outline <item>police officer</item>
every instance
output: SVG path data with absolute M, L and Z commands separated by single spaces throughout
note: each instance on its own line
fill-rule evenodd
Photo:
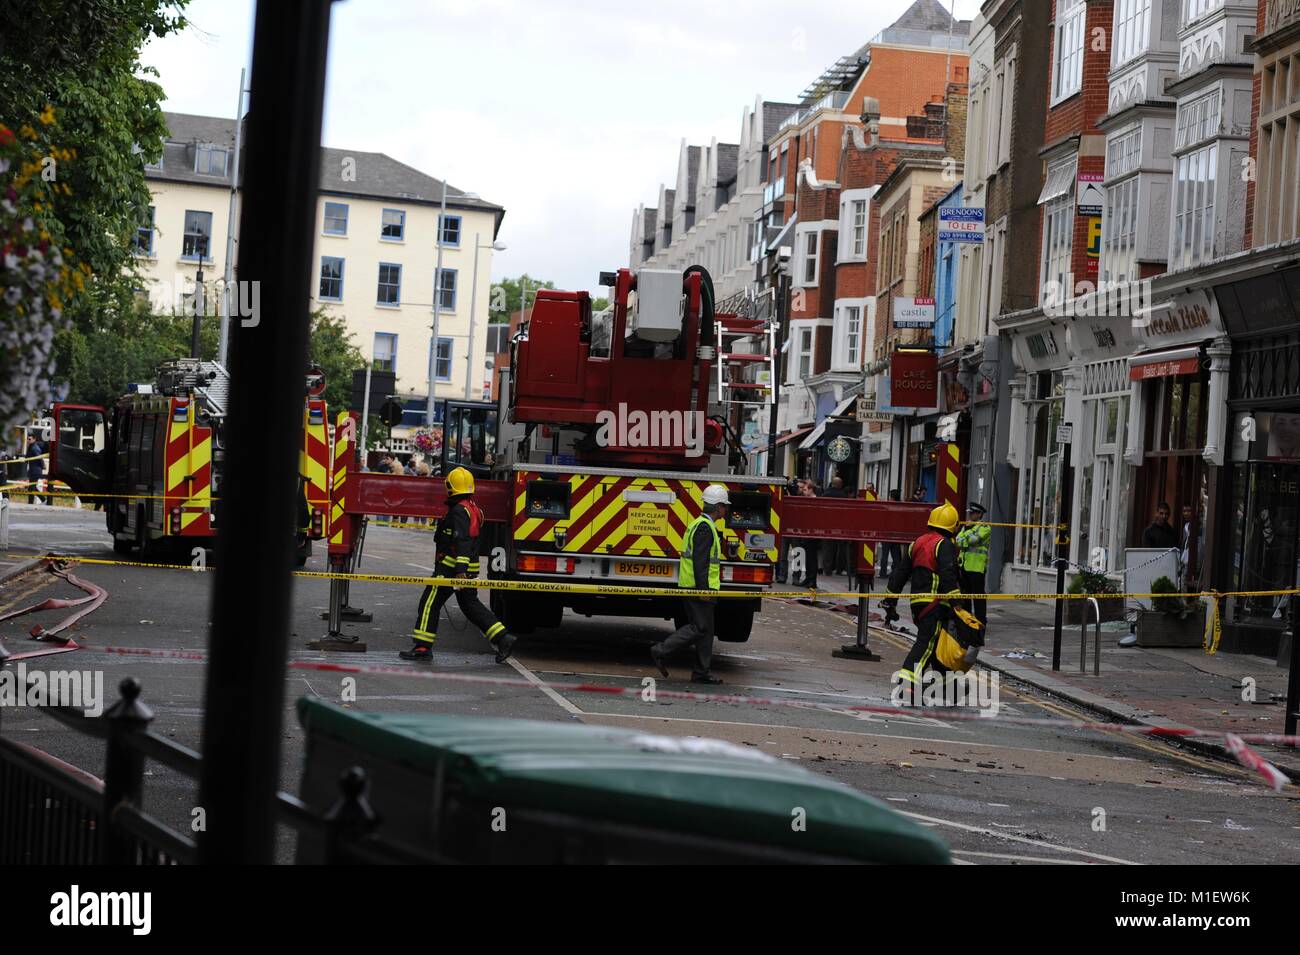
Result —
M 961 564 L 960 582 L 962 591 L 967 594 L 986 594 L 986 574 L 988 559 L 990 528 L 984 521 L 986 510 L 981 503 L 973 501 L 968 504 L 968 515 L 965 527 L 955 537 L 960 552 Z M 973 613 L 982 624 L 987 624 L 986 600 L 981 598 L 968 602 Z
M 959 520 L 956 508 L 946 503 L 932 509 L 928 523 L 929 530 L 912 543 L 890 575 L 887 584 L 887 597 L 882 603 L 888 619 L 897 619 L 897 597 L 910 583 L 912 616 L 917 632 L 916 640 L 904 661 L 900 676 L 915 687 L 926 668 L 945 671 L 935 658 L 938 630 L 948 617 L 953 600 L 960 596 L 958 548 L 953 539 Z
M 703 493 L 704 512 L 688 527 L 683 538 L 683 548 L 679 561 L 678 586 L 687 589 L 721 590 L 721 539 L 716 522 L 725 517 L 729 504 L 728 490 L 722 485 L 710 484 Z M 711 663 L 716 603 L 716 597 L 685 597 L 683 601 L 686 622 L 664 641 L 650 647 L 650 656 L 664 679 L 670 676 L 664 661 L 665 656 L 685 646 L 694 646 L 697 661 L 691 677 L 691 683 L 716 685 L 723 681 L 711 673 Z
M 477 578 L 480 572 L 480 536 L 484 519 L 482 511 L 473 499 L 474 481 L 472 474 L 462 466 L 451 471 L 446 478 L 447 510 L 436 526 L 435 539 L 438 556 L 437 568 L 441 575 L 457 578 Z M 510 655 L 516 639 L 479 599 L 475 587 L 434 587 L 430 584 L 423 592 L 413 633 L 413 647 L 398 654 L 402 659 L 426 662 L 430 660 L 439 616 L 443 606 L 454 594 L 460 608 L 468 620 L 481 630 L 496 649 L 496 662 L 503 663 Z

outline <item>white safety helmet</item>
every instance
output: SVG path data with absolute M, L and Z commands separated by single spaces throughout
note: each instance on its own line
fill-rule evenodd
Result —
M 707 506 L 712 506 L 722 504 L 729 504 L 728 490 L 725 486 L 718 484 L 712 484 L 707 487 L 703 493 L 703 503 Z

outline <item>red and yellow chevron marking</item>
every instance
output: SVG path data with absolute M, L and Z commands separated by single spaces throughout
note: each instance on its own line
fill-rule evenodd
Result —
M 960 514 L 965 513 L 961 496 L 961 470 L 959 445 L 953 442 L 940 445 L 938 465 L 938 490 L 937 495 L 939 502 L 952 504 Z
M 189 398 L 172 398 L 169 402 L 165 458 L 165 497 L 164 534 L 171 535 L 171 510 L 180 507 L 180 536 L 209 536 L 213 533 L 210 512 L 212 502 L 211 481 L 212 430 L 194 424 L 194 404 Z
M 328 525 L 329 549 L 331 554 L 347 553 L 351 546 L 351 536 L 345 516 L 346 506 L 346 485 L 349 468 L 355 453 L 352 437 L 356 426 L 355 417 L 348 411 L 338 413 L 334 430 L 333 468 L 329 479 L 331 484 L 330 513 Z
M 875 543 L 866 542 L 862 544 L 862 552 L 858 570 L 859 569 L 871 574 L 874 570 Z M 877 500 L 877 495 L 872 492 L 864 490 L 863 493 L 864 500 L 873 501 Z
M 330 491 L 330 453 L 326 414 L 326 403 L 319 399 L 308 399 L 304 407 L 303 448 L 300 452 L 300 473 L 304 479 L 309 511 L 321 510 L 327 538 L 332 503 Z
M 686 529 L 702 510 L 702 492 L 713 479 L 687 480 L 652 477 L 633 477 L 577 473 L 569 476 L 571 510 L 567 519 L 536 517 L 526 515 L 528 482 L 536 479 L 555 480 L 554 475 L 531 472 L 516 472 L 513 537 L 517 545 L 554 541 L 557 527 L 562 527 L 566 538 L 561 552 L 675 558 L 679 557 Z M 624 491 L 664 491 L 674 496 L 670 504 L 629 502 L 623 499 Z M 777 484 L 762 487 L 773 497 L 767 530 L 776 542 L 779 531 L 779 505 L 782 486 Z M 738 542 L 741 559 L 747 555 L 742 536 L 724 527 L 724 538 Z M 780 543 L 764 551 L 768 561 L 776 562 Z M 753 489 L 736 485 L 731 490 Z

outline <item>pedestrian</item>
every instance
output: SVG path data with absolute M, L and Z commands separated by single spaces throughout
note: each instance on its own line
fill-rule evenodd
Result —
M 476 579 L 480 572 L 480 538 L 484 517 L 474 498 L 474 477 L 467 469 L 457 467 L 446 478 L 447 511 L 437 524 L 435 535 L 438 571 L 443 575 L 458 579 Z M 442 607 L 453 595 L 466 618 L 481 630 L 496 650 L 496 662 L 504 663 L 510 655 L 516 639 L 478 598 L 475 587 L 428 586 L 424 589 L 419 605 L 416 623 L 412 633 L 413 647 L 398 654 L 403 659 L 421 662 L 429 662 Z
M 682 552 L 679 559 L 678 584 L 679 588 L 719 591 L 721 582 L 721 538 L 717 525 L 727 514 L 729 499 L 727 487 L 711 483 L 703 493 L 704 512 L 693 521 L 684 534 Z M 692 683 L 715 685 L 723 682 L 711 673 L 711 659 L 714 636 L 716 597 L 683 597 L 685 623 L 664 641 L 650 646 L 650 657 L 664 679 L 670 676 L 664 659 L 679 648 L 694 646 L 696 661 L 691 678 Z
M 32 504 L 37 503 L 37 494 L 39 490 L 39 483 L 45 471 L 45 462 L 43 458 L 46 450 L 38 440 L 33 439 L 29 442 L 25 455 L 27 459 L 27 479 L 30 483 L 28 491 L 27 503 Z M 45 503 L 50 504 L 51 500 L 47 494 Z
M 910 585 L 912 618 L 916 628 L 916 640 L 906 656 L 899 674 L 914 692 L 926 669 L 947 672 L 935 656 L 938 635 L 941 627 L 948 621 L 953 601 L 960 597 L 958 549 L 953 538 L 958 525 L 958 513 L 951 504 L 945 503 L 933 509 L 929 518 L 927 531 L 910 544 L 905 555 L 887 581 L 887 596 L 882 602 L 887 622 L 898 619 L 896 598 Z
M 900 562 L 900 545 L 896 542 L 887 542 L 882 545 L 878 572 L 881 579 L 887 579 L 890 572 Z M 891 489 L 888 493 L 888 499 L 893 502 L 900 502 L 901 493 L 899 489 Z
M 1157 507 L 1155 520 L 1143 530 L 1142 543 L 1143 548 L 1172 549 L 1178 548 L 1178 534 L 1170 522 L 1171 508 L 1167 502 L 1160 502 Z
M 911 500 L 915 503 L 925 503 L 927 500 L 927 493 L 925 487 L 922 485 L 918 485 L 914 490 Z
M 986 509 L 980 502 L 973 501 L 968 504 L 967 524 L 955 537 L 960 553 L 961 565 L 960 583 L 964 594 L 985 594 L 987 585 L 986 576 L 991 528 L 984 520 Z M 966 603 L 982 625 L 987 625 L 987 600 L 981 597 Z
M 847 573 L 845 566 L 847 562 L 847 543 L 840 541 L 821 541 L 821 566 L 828 568 L 830 573 L 838 575 Z M 848 496 L 844 488 L 844 480 L 836 474 L 831 480 L 829 485 L 821 496 L 828 498 L 844 498 Z
M 819 568 L 819 541 L 815 539 L 801 539 L 799 543 L 804 553 L 804 571 L 800 586 L 816 591 Z M 810 478 L 801 479 L 800 497 L 817 497 L 814 483 Z

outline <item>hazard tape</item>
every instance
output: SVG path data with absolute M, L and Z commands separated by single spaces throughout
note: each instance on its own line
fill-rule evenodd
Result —
M 770 706 L 840 713 L 904 717 L 926 716 L 943 720 L 1039 727 L 1060 730 L 1071 729 L 1170 739 L 1217 739 L 1242 766 L 1260 776 L 1277 792 L 1292 780 L 1250 748 L 1250 744 L 1300 747 L 1300 735 L 1268 734 L 1238 734 L 1187 727 L 1171 727 L 1066 719 L 985 715 L 981 712 L 942 707 L 845 704 L 733 694 L 711 694 L 655 688 L 654 698 L 729 705 Z M 450 673 L 399 666 L 367 665 L 299 660 L 289 660 L 288 669 L 356 675 L 391 675 L 453 683 L 536 689 L 536 684 L 525 679 Z M 84 652 L 205 662 L 209 655 L 200 651 L 123 647 L 82 646 Z M 554 692 L 642 698 L 646 688 L 589 683 L 546 683 Z
M 910 594 L 897 595 L 852 591 L 810 591 L 712 590 L 480 578 L 454 578 L 433 576 L 372 574 L 298 570 L 291 573 L 300 578 L 463 588 L 626 596 L 753 598 L 797 600 L 816 598 L 861 599 L 910 599 Z M 987 593 L 963 593 L 954 597 L 953 601 L 976 600 L 1079 600 L 1092 598 L 1103 600 L 1171 598 L 1205 599 L 1216 602 L 1227 597 L 1243 598 L 1299 595 L 1300 588 L 1250 591 L 1215 591 L 1168 593 L 1133 592 L 1100 595 L 1087 593 L 1072 594 L 1038 593 L 1007 594 Z M 7 554 L 10 559 L 37 559 L 52 562 L 159 569 L 188 572 L 212 572 L 215 567 L 92 558 L 76 555 Z

